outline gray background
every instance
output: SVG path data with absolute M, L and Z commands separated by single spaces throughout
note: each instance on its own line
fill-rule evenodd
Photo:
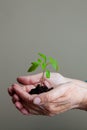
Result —
M 73 110 L 53 117 L 33 116 L 32 117 L 24 116 L 15 109 L 7 92 L 7 88 L 13 83 L 16 82 L 16 78 L 20 75 L 28 75 L 27 69 L 32 60 L 36 60 L 38 52 L 42 52 L 49 56 L 55 57 L 59 61 L 60 69 L 60 73 L 65 76 L 82 80 L 85 80 L 87 77 L 87 0 L 0 0 L 0 130 L 22 130 L 26 129 L 27 130 L 37 130 L 35 129 L 46 130 L 51 129 L 58 130 L 58 129 L 65 130 L 78 130 L 76 129 L 83 130 L 81 129 L 87 130 L 87 112 L 78 110 Z

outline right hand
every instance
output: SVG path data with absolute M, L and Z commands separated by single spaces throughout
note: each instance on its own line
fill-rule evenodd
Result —
M 36 87 L 35 86 L 39 83 L 40 83 L 42 75 L 42 73 L 39 74 L 26 76 L 21 76 L 17 78 L 17 80 L 20 84 L 22 87 L 20 88 L 24 90 L 22 91 L 30 92 L 28 91 L 32 91 L 30 90 Z M 17 86 L 17 84 L 13 84 L 12 86 L 8 88 L 8 92 L 9 94 L 12 98 L 12 102 L 15 104 L 16 108 L 24 114 L 29 114 L 29 112 L 27 110 L 20 101 L 20 97 L 15 90 L 15 86 Z M 49 87 L 55 87 L 60 84 L 67 83 L 69 80 L 61 75 L 62 74 L 56 73 L 51 73 L 51 77 L 47 79 L 48 78 L 44 77 L 45 81 L 44 79 L 44 84 L 48 86 Z

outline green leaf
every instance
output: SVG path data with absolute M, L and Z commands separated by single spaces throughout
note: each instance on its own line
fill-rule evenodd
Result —
M 40 59 L 38 59 L 38 63 L 41 63 L 43 61 Z
M 42 63 L 41 66 L 41 67 L 43 71 L 46 67 L 46 63 Z
M 37 62 L 33 62 L 30 64 L 33 64 L 29 67 L 28 72 L 31 72 L 37 69 L 39 65 Z
M 33 62 L 30 64 L 35 65 L 39 65 L 39 63 L 37 62 Z
M 41 53 L 38 53 L 39 56 L 44 59 L 45 63 L 47 59 L 46 57 L 47 56 Z
M 49 59 L 52 66 L 57 72 L 58 70 L 59 66 L 58 68 L 58 62 L 54 59 L 51 57 Z
M 46 70 L 46 78 L 50 78 L 50 71 L 48 70 Z

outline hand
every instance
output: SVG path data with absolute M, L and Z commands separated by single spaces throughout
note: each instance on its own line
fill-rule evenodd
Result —
M 42 73 L 39 74 L 31 76 L 22 76 L 17 78 L 17 81 L 22 84 L 21 90 L 22 89 L 24 93 L 24 91 L 28 92 L 33 88 L 39 83 L 40 83 L 42 75 Z M 8 88 L 9 95 L 12 96 L 12 102 L 15 104 L 16 108 L 24 114 L 29 114 L 29 110 L 26 109 L 27 108 L 23 106 L 25 106 L 20 98 L 22 96 L 23 94 L 20 95 L 20 97 L 19 97 L 19 93 L 15 91 L 17 90 L 14 89 L 18 88 L 21 86 L 17 87 L 19 86 L 16 84 L 12 85 L 12 86 Z M 55 86 L 58 84 L 61 84 L 63 82 L 67 82 L 67 80 L 61 75 L 57 73 L 51 73 L 51 75 L 50 79 L 46 79 L 45 77 L 44 84 L 46 84 L 48 87 Z M 30 109 L 30 107 L 32 108 L 32 104 L 30 105 L 30 102 L 29 105 L 28 109 Z M 35 113 L 34 111 L 33 114 Z M 29 97 L 29 94 L 28 95 Z M 39 112 L 40 114 L 40 111 Z
M 16 107 L 24 114 L 30 115 L 28 114 L 45 115 L 51 116 L 57 114 L 58 114 L 65 111 L 75 108 L 85 109 L 86 105 L 84 105 L 85 103 L 85 96 L 87 92 L 87 87 L 86 89 L 87 84 L 81 81 L 70 79 L 64 77 L 57 73 L 51 73 L 51 75 L 50 79 L 46 79 L 45 77 L 45 84 L 47 84 L 50 88 L 50 86 L 54 87 L 54 89 L 46 93 L 44 93 L 37 95 L 36 94 L 31 96 L 31 95 L 27 93 L 34 87 L 35 87 L 35 84 L 39 83 L 41 78 L 41 74 L 36 75 L 32 76 L 24 77 L 20 77 L 18 78 L 18 82 L 19 82 L 24 86 L 22 87 L 18 86 L 20 85 L 15 85 L 7 90 L 9 91 L 9 92 L 12 97 L 13 102 L 14 102 Z M 14 93 L 16 94 L 13 94 Z
M 38 74 L 30 76 L 22 76 L 17 78 L 17 80 L 23 87 L 23 85 L 28 87 L 28 85 L 30 90 L 35 87 L 38 83 L 40 83 L 42 75 L 42 73 L 41 73 L 39 74 Z M 53 86 L 51 87 L 55 86 L 54 87 L 57 85 L 59 85 L 59 84 L 68 82 L 68 80 L 64 77 L 58 73 L 51 73 L 51 77 L 48 79 L 45 77 L 44 76 L 45 81 L 44 79 L 44 84 L 45 84 L 49 87 Z M 14 95 L 14 88 L 13 90 L 14 83 L 12 86 L 8 88 L 9 95 L 12 96 Z M 32 87 L 29 86 L 32 85 Z

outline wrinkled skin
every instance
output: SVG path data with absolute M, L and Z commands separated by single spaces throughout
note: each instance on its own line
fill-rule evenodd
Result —
M 8 89 L 9 94 L 12 98 L 12 102 L 14 103 L 16 107 L 22 114 L 29 115 L 40 115 L 53 116 L 69 110 L 72 109 L 79 109 L 86 110 L 87 108 L 87 88 L 87 83 L 84 82 L 79 80 L 71 79 L 64 77 L 61 74 L 57 73 L 51 73 L 51 77 L 49 79 L 45 78 L 44 79 L 44 84 L 45 84 L 49 87 L 53 87 L 54 89 L 48 92 L 37 95 L 38 94 L 30 95 L 28 92 L 33 88 L 39 83 L 41 79 L 42 73 L 38 74 L 29 76 L 22 76 L 17 78 L 17 81 L 21 84 L 14 84 L 10 87 Z

